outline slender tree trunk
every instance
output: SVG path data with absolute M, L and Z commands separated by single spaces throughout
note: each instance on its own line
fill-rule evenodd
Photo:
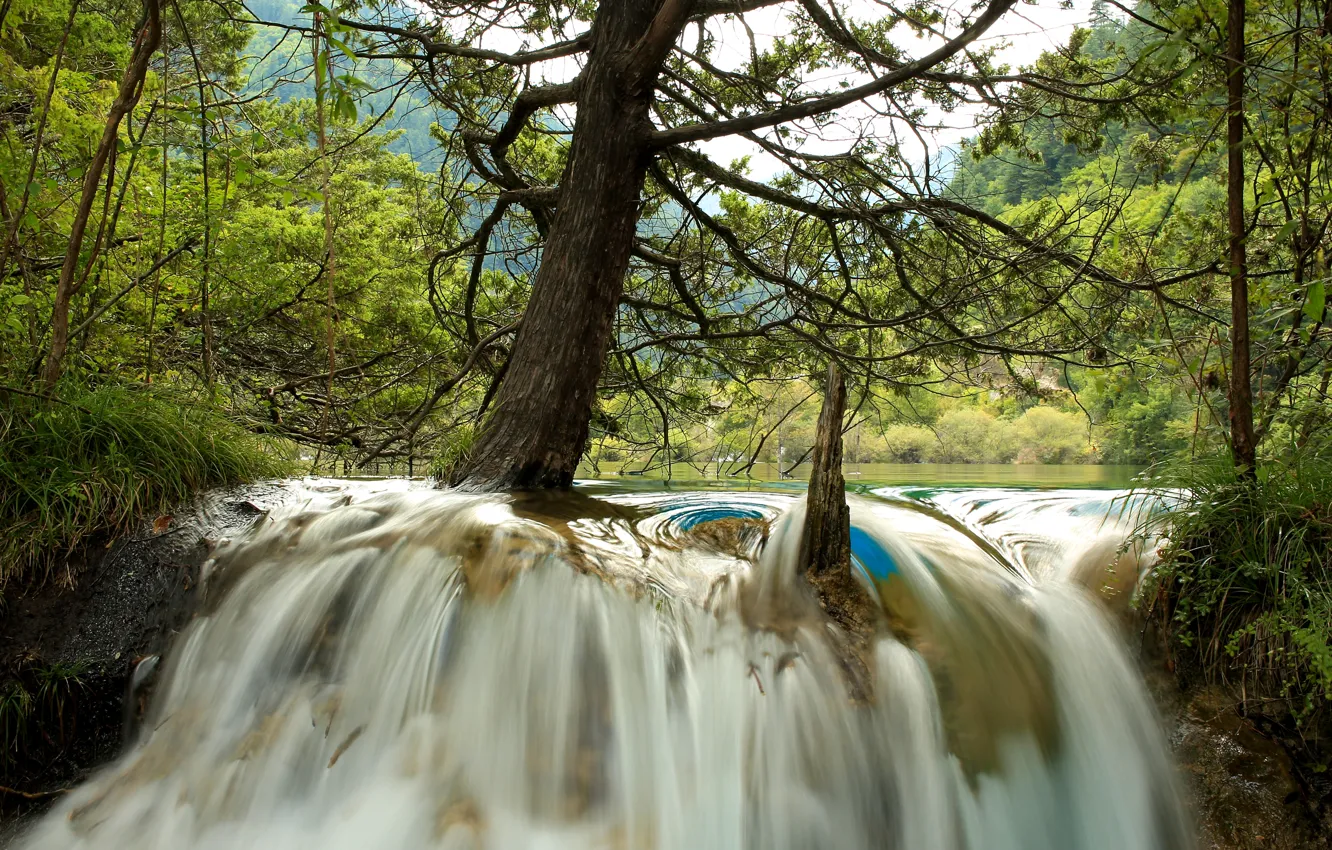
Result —
M 600 4 L 593 28 L 593 42 L 580 84 L 570 156 L 561 183 L 558 207 L 506 375 L 490 415 L 457 482 L 472 489 L 569 487 L 586 442 L 588 427 L 632 248 L 648 159 L 649 106 L 657 71 L 686 18 L 690 0 L 621 0 Z
M 11 244 L 15 255 L 18 255 L 17 233 L 26 210 L 39 161 L 49 114 L 66 47 L 81 0 L 72 0 L 68 17 L 54 55 L 52 71 L 35 134 L 29 167 L 17 209 L 10 220 L 5 240 L 0 246 L 0 274 L 7 273 Z
M 334 215 L 331 185 L 332 169 L 328 157 L 326 116 L 329 85 L 333 78 L 332 56 L 323 27 L 322 13 L 316 12 L 314 43 L 316 79 L 317 145 L 321 162 L 323 203 L 325 277 L 327 286 L 326 301 L 326 346 L 328 373 L 326 388 L 326 402 L 320 425 L 320 439 L 327 441 L 327 431 L 333 404 L 334 377 L 336 370 L 336 307 L 334 281 L 335 277 Z M 319 60 L 321 48 L 324 60 L 321 71 Z
M 1229 395 L 1229 416 L 1233 462 L 1241 476 L 1251 478 L 1256 474 L 1256 446 L 1252 397 L 1244 185 L 1244 124 L 1245 0 L 1229 0 L 1227 29 L 1228 41 L 1226 56 L 1228 94 L 1227 119 L 1228 166 L 1227 184 L 1231 302 L 1231 361 Z
M 845 483 L 842 467 L 843 450 L 842 427 L 847 397 L 844 378 L 835 363 L 830 362 L 824 399 L 817 425 L 816 442 L 811 454 L 812 467 L 807 496 L 805 528 L 801 543 L 799 563 L 806 572 L 813 574 L 826 574 L 843 571 L 849 575 L 850 567 L 849 509 L 845 496 Z
M 72 223 L 70 236 L 55 294 L 52 318 L 52 339 L 41 377 L 48 389 L 57 382 L 61 374 L 69 337 L 69 315 L 70 303 L 77 290 L 76 272 L 82 249 L 84 236 L 103 172 L 116 143 L 121 121 L 137 102 L 141 93 L 150 60 L 161 40 L 161 0 L 146 0 L 144 21 L 136 37 L 132 53 L 115 99 L 111 105 L 102 136 L 84 175 L 80 200 Z
M 200 315 L 202 335 L 201 367 L 205 384 L 210 394 L 214 393 L 214 335 L 211 317 L 211 261 L 212 257 L 211 220 L 211 189 L 207 111 L 207 76 L 177 0 L 171 0 L 183 39 L 189 51 L 195 71 L 199 105 L 199 125 L 202 195 L 202 214 L 203 236 L 200 283 Z
M 146 353 L 145 382 L 152 383 L 155 354 L 154 333 L 160 296 L 162 272 L 162 260 L 165 250 L 167 214 L 169 147 L 170 138 L 169 107 L 168 102 L 169 96 L 170 50 L 164 25 L 161 48 L 163 65 L 162 70 L 162 100 L 160 185 L 161 205 L 159 220 L 158 237 L 154 260 L 155 271 L 153 280 L 146 338 Z
M 816 442 L 811 451 L 811 475 L 806 500 L 806 512 L 797 565 L 816 592 L 821 609 L 841 628 L 844 642 L 839 653 L 853 698 L 864 699 L 870 695 L 872 678 L 868 672 L 879 611 L 852 571 L 850 533 L 850 514 L 842 469 L 843 453 L 843 425 L 847 396 L 844 378 L 835 362 L 830 362 L 828 371 L 824 399 L 817 425 Z

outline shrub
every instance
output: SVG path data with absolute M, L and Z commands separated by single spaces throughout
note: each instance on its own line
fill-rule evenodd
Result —
M 213 410 L 182 403 L 158 391 L 104 388 L 55 400 L 35 398 L 0 389 L 0 528 L 0 590 L 11 580 L 42 581 L 58 561 L 94 535 L 123 535 L 142 517 L 157 515 L 206 488 L 281 474 L 286 467 L 268 444 Z
M 937 438 L 930 447 L 928 457 L 929 461 L 944 463 L 968 463 L 1003 462 L 1009 459 L 1002 438 L 1003 423 L 982 410 L 962 408 L 949 411 L 941 416 L 935 426 Z
M 1048 407 L 1032 407 L 1014 422 L 1008 431 L 1018 463 L 1042 463 L 1057 464 L 1085 462 L 1091 457 L 1091 451 L 1088 439 L 1088 426 L 1085 417 Z
M 1332 701 L 1332 496 L 1332 454 L 1307 454 L 1266 463 L 1257 482 L 1238 480 L 1227 459 L 1181 466 L 1158 478 L 1158 485 L 1167 488 L 1169 542 L 1143 597 L 1159 615 L 1174 649 L 1212 680 L 1242 684 L 1242 697 L 1255 708 L 1270 713 L 1273 706 L 1283 706 L 1302 728 L 1327 720 L 1327 707 Z
M 938 441 L 931 430 L 920 425 L 898 424 L 887 427 L 872 447 L 872 456 L 874 461 L 892 463 L 921 463 L 926 459 L 937 445 Z

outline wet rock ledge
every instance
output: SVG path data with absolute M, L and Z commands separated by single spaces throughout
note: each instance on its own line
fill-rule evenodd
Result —
M 243 532 L 292 493 L 283 483 L 239 487 L 204 495 L 172 517 L 154 518 L 130 538 L 95 543 L 74 554 L 53 581 L 28 593 L 9 587 L 0 610 L 0 787 L 0 846 L 6 846 L 18 824 L 50 803 L 99 764 L 117 756 L 150 683 L 158 655 L 192 615 L 200 599 L 200 572 L 218 543 Z
M 1284 743 L 1253 718 L 1241 716 L 1237 695 L 1227 693 L 1223 688 L 1168 673 L 1160 658 L 1150 654 L 1145 666 L 1146 681 L 1159 709 L 1173 754 L 1192 805 L 1197 831 L 1197 850 L 1327 850 L 1332 847 L 1332 792 L 1324 783 L 1309 783 L 1293 741 Z

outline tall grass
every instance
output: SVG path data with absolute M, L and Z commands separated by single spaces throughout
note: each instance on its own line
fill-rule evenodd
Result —
M 1310 733 L 1327 721 L 1332 699 L 1332 504 L 1332 453 L 1322 451 L 1266 462 L 1256 482 L 1238 481 L 1227 459 L 1175 467 L 1158 476 L 1156 486 L 1183 491 L 1167 500 L 1169 541 L 1145 600 L 1161 618 L 1176 652 L 1199 667 L 1208 678 L 1230 685 L 1250 707 L 1273 715 L 1287 709 L 1300 727 Z
M 160 515 L 204 488 L 280 475 L 285 465 L 263 441 L 211 410 L 184 403 L 158 391 L 109 387 L 67 396 L 56 402 L 0 390 L 0 592 L 9 581 L 42 582 L 74 550 L 91 538 L 124 534 L 141 518 Z

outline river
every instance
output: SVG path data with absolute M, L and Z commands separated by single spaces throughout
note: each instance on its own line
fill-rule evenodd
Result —
M 1144 468 L 1139 466 L 1079 464 L 1053 465 L 1045 464 L 942 464 L 846 463 L 843 469 L 846 480 L 851 487 L 883 485 L 994 486 L 1052 488 L 1122 489 L 1131 487 Z M 672 466 L 671 477 L 678 485 L 691 486 L 701 482 L 720 481 L 732 487 L 783 481 L 807 481 L 812 467 L 808 463 L 799 464 L 786 475 L 779 475 L 777 464 L 757 463 L 745 474 L 736 474 L 741 464 L 706 464 L 698 467 L 677 463 Z M 666 477 L 665 467 L 655 467 L 643 474 L 637 474 L 638 463 L 626 469 L 615 463 L 602 463 L 599 469 L 579 468 L 584 479 L 609 481 L 660 480 Z
M 884 612 L 879 636 L 862 656 L 836 635 L 794 569 L 802 496 L 789 486 L 710 487 L 584 482 L 571 495 L 474 496 L 394 480 L 290 482 L 289 495 L 247 535 L 223 546 L 209 569 L 206 607 L 167 655 L 138 744 L 63 800 L 24 840 L 30 849 L 166 850 L 252 848 L 541 848 L 545 850 L 854 850 L 1171 850 L 1188 847 L 1192 836 L 1157 719 L 1121 640 L 1117 618 L 1151 552 L 1151 541 L 1124 549 L 1143 504 L 1116 490 L 947 488 L 918 478 L 907 485 L 859 486 L 851 499 L 855 569 Z

